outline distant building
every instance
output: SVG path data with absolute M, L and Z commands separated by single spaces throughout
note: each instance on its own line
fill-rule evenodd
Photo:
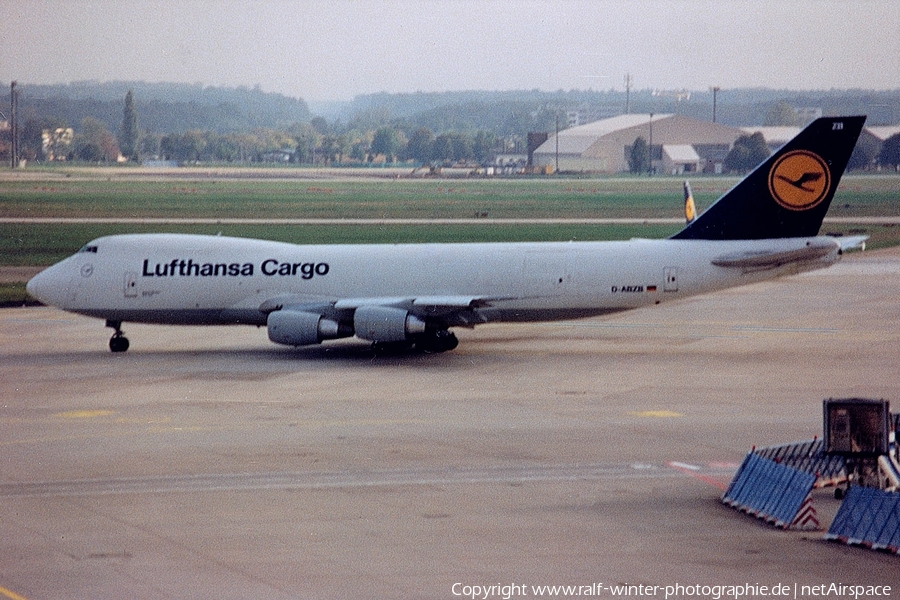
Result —
M 566 111 L 566 127 L 569 128 L 578 126 L 615 116 L 620 113 L 621 107 L 586 105 L 571 108 Z
M 867 127 L 863 130 L 871 135 L 881 143 L 885 141 L 889 138 L 900 133 L 900 125 L 895 125 L 891 126 L 881 126 Z
M 654 172 L 677 175 L 696 172 L 722 173 L 724 160 L 737 138 L 743 135 L 762 134 L 770 151 L 774 152 L 796 136 L 804 128 L 792 126 L 757 126 L 736 128 L 673 114 L 652 115 L 652 133 L 650 114 L 628 114 L 601 120 L 559 131 L 557 152 L 557 135 L 529 134 L 529 141 L 539 144 L 531 151 L 531 163 L 535 168 L 550 171 L 555 170 L 558 158 L 559 171 L 566 172 L 618 173 L 630 170 L 628 162 L 634 141 L 641 136 L 649 146 Z M 884 141 L 900 132 L 900 125 L 865 127 L 856 146 L 872 157 L 877 156 Z
M 821 108 L 817 107 L 800 107 L 795 109 L 800 123 L 804 125 L 808 124 L 817 119 L 823 117 L 823 112 Z
M 523 167 L 527 165 L 528 157 L 526 154 L 509 153 L 500 153 L 495 155 L 491 166 L 504 167 Z
M 862 148 L 870 160 L 865 166 L 865 168 L 880 167 L 877 165 L 882 146 L 887 139 L 895 135 L 900 134 L 900 125 L 894 125 L 892 126 L 877 126 L 864 128 L 859 140 L 857 144 L 857 148 Z
M 558 160 L 559 171 L 578 172 L 617 173 L 630 170 L 628 161 L 634 141 L 641 136 L 649 146 L 653 168 L 656 172 L 677 174 L 688 172 L 721 172 L 724 161 L 735 140 L 744 132 L 736 128 L 679 115 L 667 114 L 628 114 L 597 121 L 559 132 L 557 154 L 557 135 L 552 135 L 533 152 L 533 164 L 537 167 L 555 168 Z
M 703 164 L 702 159 L 692 146 L 688 144 L 663 144 L 662 149 L 661 160 L 663 173 L 677 175 L 700 172 Z
M 534 151 L 545 142 L 546 142 L 549 136 L 546 132 L 529 132 L 527 135 L 527 165 L 532 167 Z
M 261 155 L 261 162 L 274 163 L 289 163 L 294 159 L 295 153 L 294 149 L 288 148 L 290 149 L 283 149 L 270 151 Z

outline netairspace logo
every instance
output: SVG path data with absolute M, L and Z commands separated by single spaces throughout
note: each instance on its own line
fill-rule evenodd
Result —
M 881 585 L 848 585 L 837 583 L 815 585 L 783 584 L 766 585 L 754 584 L 732 585 L 629 585 L 625 584 L 613 585 L 594 583 L 587 585 L 537 585 L 515 584 L 474 585 L 458 582 L 451 585 L 452 596 L 477 600 L 524 598 L 542 598 L 596 597 L 600 596 L 625 597 L 693 598 L 713 600 L 731 599 L 736 600 L 759 597 L 786 598 L 851 598 L 855 599 L 892 597 L 892 587 Z

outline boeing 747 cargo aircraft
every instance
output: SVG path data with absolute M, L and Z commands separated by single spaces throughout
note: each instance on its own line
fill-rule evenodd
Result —
M 866 117 L 818 118 L 670 239 L 593 242 L 360 245 L 296 245 L 263 240 L 193 235 L 159 234 L 114 235 L 90 241 L 78 253 L 44 270 L 27 283 L 27 291 L 45 304 L 103 320 L 115 331 L 109 345 L 112 352 L 124 352 L 130 344 L 122 331 L 123 322 L 200 325 L 242 324 L 266 327 L 272 342 L 299 347 L 352 336 L 371 341 L 375 349 L 414 346 L 429 353 L 452 350 L 459 343 L 450 329 L 494 322 L 546 321 L 598 316 L 828 266 L 839 260 L 842 250 L 860 244 L 864 238 L 834 238 L 817 235 Z

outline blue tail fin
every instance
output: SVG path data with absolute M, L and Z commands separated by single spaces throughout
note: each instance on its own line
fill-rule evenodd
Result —
M 808 237 L 817 235 L 865 121 L 865 116 L 819 118 L 777 151 L 671 239 L 733 240 Z

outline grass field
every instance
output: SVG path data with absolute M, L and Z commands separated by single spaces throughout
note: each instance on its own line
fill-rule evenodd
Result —
M 29 182 L 0 184 L 0 215 L 7 217 L 67 216 L 71 217 L 262 218 L 470 218 L 477 214 L 492 218 L 589 217 L 631 217 L 678 216 L 680 209 L 681 184 L 677 181 L 560 181 L 556 180 L 398 181 L 383 180 L 314 182 L 223 180 L 215 181 L 148 182 L 144 181 L 81 181 L 42 183 Z M 718 194 L 697 190 L 697 201 L 710 200 Z
M 341 177 L 316 171 L 196 169 L 161 173 L 127 169 L 57 169 L 0 172 L 0 217 L 13 219 L 43 217 L 84 218 L 142 218 L 275 219 L 282 218 L 375 219 L 484 219 L 477 224 L 379 225 L 223 225 L 45 224 L 0 223 L 0 266 L 48 265 L 67 256 L 93 238 L 114 233 L 164 231 L 256 237 L 296 243 L 366 243 L 589 240 L 666 237 L 679 229 L 679 225 L 612 225 L 498 224 L 494 219 L 585 218 L 678 218 L 681 214 L 681 179 L 668 177 L 643 178 L 633 177 L 492 179 L 398 179 L 371 177 Z M 829 217 L 900 217 L 900 175 L 845 176 L 829 212 Z M 826 224 L 823 233 L 871 235 L 869 248 L 900 245 L 900 228 L 885 224 L 850 224 Z M 697 206 L 701 211 L 738 181 L 731 177 L 694 177 L 691 182 Z M 0 300 L 24 297 L 24 284 L 0 285 Z

